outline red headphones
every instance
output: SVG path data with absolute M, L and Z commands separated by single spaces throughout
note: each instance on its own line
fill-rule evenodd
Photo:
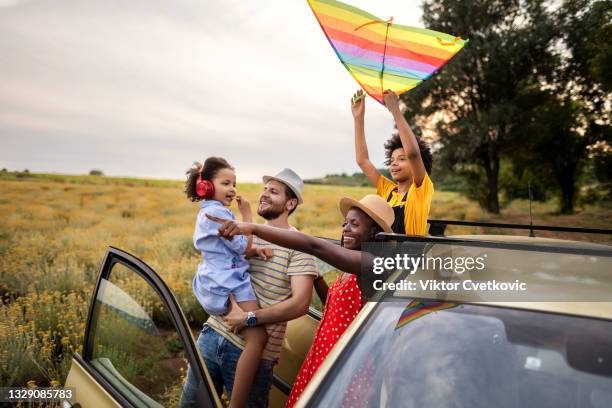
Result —
M 212 182 L 208 180 L 202 179 L 202 175 L 200 171 L 196 183 L 196 195 L 201 198 L 205 199 L 209 199 L 213 197 L 214 193 L 214 186 Z

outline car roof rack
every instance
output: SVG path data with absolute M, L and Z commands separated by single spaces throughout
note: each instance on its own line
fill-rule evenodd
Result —
M 468 221 L 449 220 L 429 219 L 429 235 L 439 237 L 444 237 L 447 225 L 472 226 L 494 228 L 517 229 L 530 230 L 530 236 L 535 236 L 534 231 L 550 231 L 574 233 L 579 233 L 602 234 L 612 235 L 612 229 L 585 228 L 575 227 L 567 227 L 540 225 L 521 224 L 499 223 Z
M 404 243 L 415 247 L 415 248 L 430 244 L 457 245 L 468 247 L 475 247 L 514 250 L 521 250 L 553 253 L 586 255 L 612 257 L 612 247 L 604 244 L 599 244 L 591 243 L 587 246 L 581 245 L 573 241 L 568 241 L 562 244 L 555 242 L 550 243 L 544 242 L 514 242 L 496 241 L 479 238 L 457 237 L 422 236 L 380 232 L 375 236 L 375 242 L 381 244 L 389 242 Z

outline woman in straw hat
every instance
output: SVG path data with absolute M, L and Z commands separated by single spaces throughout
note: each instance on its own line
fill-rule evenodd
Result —
M 301 232 L 270 227 L 259 224 L 239 222 L 210 216 L 211 220 L 221 223 L 219 234 L 228 239 L 238 235 L 248 235 L 253 234 L 269 242 L 299 251 L 311 254 L 337 268 L 343 272 L 327 291 L 322 318 L 315 334 L 313 343 L 301 367 L 285 407 L 292 407 L 295 403 L 316 371 L 340 337 L 358 313 L 365 302 L 357 283 L 357 277 L 362 271 L 362 258 L 361 245 L 366 242 L 373 241 L 376 234 L 380 232 L 392 232 L 391 227 L 394 221 L 394 211 L 386 201 L 377 195 L 367 195 L 359 201 L 343 197 L 340 202 L 340 210 L 345 219 L 342 225 L 342 237 L 340 246 L 327 241 Z M 234 302 L 231 307 L 237 307 Z

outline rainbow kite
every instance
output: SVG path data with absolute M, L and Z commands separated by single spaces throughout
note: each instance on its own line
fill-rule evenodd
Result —
M 307 0 L 323 31 L 340 60 L 364 91 L 379 102 L 383 104 L 383 92 L 388 89 L 399 95 L 413 88 L 436 72 L 452 58 L 468 42 L 458 37 L 430 30 L 399 25 L 392 23 L 393 18 L 384 21 L 362 10 L 336 0 Z
M 396 325 L 395 330 L 396 330 L 415 320 L 432 312 L 451 308 L 456 306 L 458 304 L 446 302 L 434 301 L 412 300 L 402 313 Z

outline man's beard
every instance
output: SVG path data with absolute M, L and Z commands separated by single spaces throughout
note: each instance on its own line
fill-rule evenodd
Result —
M 284 208 L 279 206 L 280 207 L 268 206 L 270 207 L 264 210 L 262 210 L 258 209 L 258 215 L 267 220 L 272 220 L 278 218 L 284 212 Z

